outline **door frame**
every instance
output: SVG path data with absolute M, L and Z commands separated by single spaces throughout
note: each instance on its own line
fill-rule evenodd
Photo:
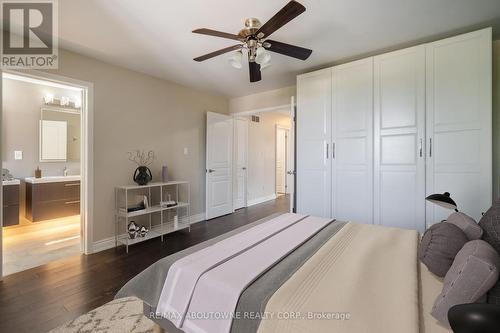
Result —
M 276 124 L 275 131 L 275 176 L 276 174 L 275 181 L 275 189 L 276 195 L 278 194 L 277 189 L 277 169 L 278 147 L 278 132 L 281 130 L 285 132 L 285 153 L 284 151 L 285 156 L 284 176 L 284 195 L 288 194 L 288 187 L 287 170 L 289 166 L 290 162 L 289 157 L 290 159 L 290 127 L 284 126 L 285 125 Z
M 237 151 L 237 146 L 238 144 L 236 139 L 237 137 L 237 130 L 236 121 L 245 121 L 246 125 L 245 151 L 246 171 L 244 175 L 245 192 L 244 195 L 243 206 L 239 208 L 244 208 L 248 206 L 248 132 L 249 126 L 247 118 L 239 116 L 233 118 L 233 211 L 236 211 L 235 204 L 237 192 L 235 189 L 237 185 L 237 166 L 238 168 L 237 161 L 237 154 L 234 153 Z
M 0 70 L 1 79 L 0 88 L 0 127 L 3 120 L 2 92 L 3 90 L 3 74 L 6 73 L 24 77 L 28 79 L 48 81 L 57 84 L 68 85 L 82 89 L 82 99 L 81 126 L 82 132 L 81 163 L 81 199 L 80 207 L 81 233 L 81 252 L 87 255 L 93 253 L 94 192 L 94 171 L 93 167 L 94 157 L 93 119 L 94 121 L 94 87 L 92 82 L 79 80 L 38 70 Z M 3 276 L 3 227 L 3 213 L 0 208 L 0 280 Z M 2 185 L 0 182 L 0 200 L 3 200 L 2 195 Z M 0 135 L 0 154 L 2 147 L 2 139 Z
M 290 212 L 295 212 L 297 205 L 297 175 L 296 171 L 297 161 L 296 162 L 297 157 L 296 124 L 296 99 L 295 95 L 289 96 L 290 103 L 282 105 L 260 108 L 252 109 L 250 110 L 232 113 L 233 119 L 244 116 L 250 116 L 259 113 L 275 112 L 279 111 L 288 110 L 290 118 L 291 118 L 292 126 L 289 130 L 289 137 L 292 130 L 294 131 L 293 136 L 293 142 L 289 142 L 293 144 L 293 177 L 294 185 L 293 194 L 290 198 Z M 249 169 L 247 165 L 247 171 L 246 175 L 248 180 L 248 177 Z M 248 141 L 247 143 L 247 153 L 248 151 Z M 248 181 L 247 182 L 247 189 L 248 187 Z

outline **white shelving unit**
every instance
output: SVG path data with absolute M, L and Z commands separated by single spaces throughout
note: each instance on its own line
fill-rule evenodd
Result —
M 169 182 L 154 182 L 143 186 L 135 185 L 131 185 L 116 187 L 115 192 L 115 246 L 122 244 L 126 246 L 127 254 L 129 245 L 136 244 L 153 238 L 160 237 L 163 242 L 163 235 L 187 228 L 190 232 L 190 186 L 188 181 L 171 181 Z M 146 219 L 149 226 L 149 233 L 144 237 L 130 238 L 127 232 L 129 222 L 136 218 Z M 136 205 L 138 200 L 132 201 L 135 197 L 137 198 L 141 196 L 147 196 L 149 204 L 148 208 L 136 211 L 128 212 L 129 207 Z M 166 200 L 168 194 L 178 204 L 170 207 L 162 206 L 159 204 Z M 172 215 L 178 218 L 177 226 L 173 219 L 169 219 Z M 125 235 L 120 233 L 124 225 Z

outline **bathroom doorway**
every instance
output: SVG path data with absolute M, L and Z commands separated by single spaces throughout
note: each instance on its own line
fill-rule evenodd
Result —
M 91 110 L 89 100 L 92 93 L 92 84 L 33 71 L 28 73 L 2 72 L 2 185 L 3 203 L 1 239 L 3 258 L 1 276 L 5 276 L 55 261 L 67 257 L 92 252 L 90 208 L 89 202 L 91 167 L 91 133 L 90 128 Z

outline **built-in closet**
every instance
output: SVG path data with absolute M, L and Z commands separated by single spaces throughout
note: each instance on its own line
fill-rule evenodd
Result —
M 450 192 L 459 209 L 477 220 L 490 207 L 492 198 L 492 132 L 491 106 L 492 100 L 492 34 L 489 28 L 482 30 L 301 75 L 297 79 L 297 212 L 305 213 L 362 223 L 370 223 L 423 231 L 426 227 L 447 217 L 450 212 L 426 202 L 425 196 L 434 193 Z

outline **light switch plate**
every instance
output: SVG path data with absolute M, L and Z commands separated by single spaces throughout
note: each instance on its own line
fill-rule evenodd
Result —
M 184 149 L 184 155 L 188 155 L 188 149 L 186 146 Z
M 14 159 L 17 160 L 22 160 L 23 158 L 23 151 L 15 151 L 14 154 Z

